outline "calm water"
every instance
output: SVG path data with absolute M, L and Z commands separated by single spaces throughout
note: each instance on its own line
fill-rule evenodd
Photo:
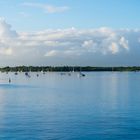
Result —
M 0 140 L 140 140 L 140 73 L 116 72 L 113 73 L 109 72 L 96 72 L 92 73 L 86 73 L 86 77 L 78 78 L 76 73 L 70 76 L 66 75 L 61 76 L 60 73 L 47 73 L 44 75 L 40 73 L 38 78 L 35 73 L 31 73 L 31 78 L 25 77 L 24 73 L 21 73 L 16 76 L 12 73 L 8 74 L 0 74 Z M 8 79 L 10 76 L 12 80 L 12 84 L 8 84 Z

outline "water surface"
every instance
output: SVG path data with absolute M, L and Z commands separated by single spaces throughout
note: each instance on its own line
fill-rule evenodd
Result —
M 60 73 L 48 73 L 44 74 L 40 73 L 38 78 L 35 73 L 31 73 L 31 78 L 26 77 L 23 72 L 15 76 L 13 72 L 8 74 L 2 73 L 0 75 L 0 140 L 48 140 L 140 140 L 140 73 L 128 72 L 93 72 L 85 73 L 87 77 L 78 78 L 76 73 L 72 73 L 70 77 L 68 74 L 64 75 L 60 75 Z M 9 85 L 8 80 L 10 76 L 12 81 Z

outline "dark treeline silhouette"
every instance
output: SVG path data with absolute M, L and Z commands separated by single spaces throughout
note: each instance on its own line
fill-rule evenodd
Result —
M 100 67 L 84 66 L 20 66 L 12 67 L 6 66 L 8 67 L 4 67 L 0 68 L 0 71 L 3 72 L 30 72 L 28 71 L 35 72 L 42 72 L 40 71 L 46 72 L 48 71 L 53 72 L 69 72 L 74 70 L 75 71 L 140 71 L 140 66 L 126 67 Z

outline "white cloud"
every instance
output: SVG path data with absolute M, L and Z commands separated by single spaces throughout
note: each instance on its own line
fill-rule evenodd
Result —
M 33 7 L 38 8 L 43 10 L 47 13 L 60 13 L 68 10 L 70 8 L 66 6 L 56 6 L 47 4 L 37 3 L 23 3 L 24 6 Z
M 128 44 L 128 40 L 127 40 L 123 37 L 121 37 L 120 42 L 120 44 L 124 49 L 129 50 Z
M 21 12 L 19 13 L 22 17 L 26 18 L 30 17 L 30 14 L 25 12 Z
M 88 41 L 84 41 L 83 46 L 84 47 L 88 47 L 89 48 L 93 46 L 94 46 L 94 44 L 93 40 L 86 40 Z
M 0 54 L 3 55 L 12 55 L 12 51 L 13 52 L 11 48 L 0 48 Z
M 55 50 L 50 50 L 52 51 L 46 52 L 45 56 L 48 57 L 52 57 L 57 55 L 58 53 L 59 55 L 59 52 Z
M 85 41 L 84 41 L 82 45 L 84 48 L 85 49 L 87 50 L 85 51 L 92 52 L 96 52 L 97 50 L 97 43 L 95 41 L 91 40 L 87 40 Z
M 3 18 L 0 18 L 0 39 L 5 38 L 12 38 L 17 37 L 17 32 L 11 29 L 11 25 L 7 23 L 6 22 Z
M 119 48 L 117 44 L 113 42 L 112 43 L 109 48 L 113 55 L 114 54 L 115 54 L 119 52 Z
M 140 57 L 139 53 L 140 51 L 140 45 L 139 41 L 140 35 L 140 31 L 130 30 L 114 30 L 109 28 L 89 29 L 85 30 L 72 28 L 66 29 L 49 29 L 32 33 L 24 32 L 18 32 L 12 29 L 10 25 L 3 19 L 0 19 L 0 65 L 7 65 L 11 64 L 16 65 L 48 65 L 72 64 L 95 65 L 108 65 L 112 64 L 117 65 L 125 64 L 129 65 L 130 64 L 135 65 L 139 63 L 138 60 Z
M 50 5 L 47 5 L 43 8 L 45 9 L 47 13 L 52 13 L 63 12 L 69 9 L 69 8 L 65 6 L 61 7 L 58 7 Z

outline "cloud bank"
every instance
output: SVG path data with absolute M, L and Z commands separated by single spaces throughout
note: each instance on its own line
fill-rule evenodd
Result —
M 12 29 L 10 24 L 7 23 L 4 19 L 0 19 L 0 66 L 11 65 L 69 65 L 94 65 L 99 66 L 134 65 L 139 65 L 140 53 L 140 30 L 130 30 L 126 29 L 114 30 L 110 28 L 105 28 L 105 27 L 97 29 L 77 29 L 73 28 L 65 29 L 49 29 L 42 31 L 35 32 L 31 33 L 27 32 L 18 32 Z

